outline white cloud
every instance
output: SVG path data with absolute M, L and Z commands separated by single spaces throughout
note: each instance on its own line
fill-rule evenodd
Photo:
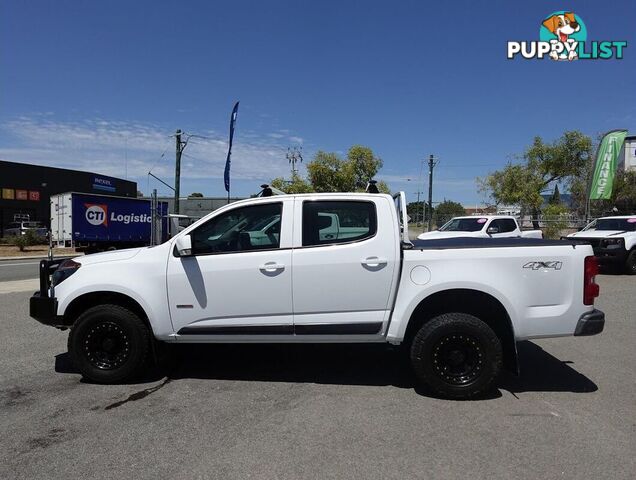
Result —
M 78 122 L 62 122 L 53 120 L 50 116 L 17 117 L 1 125 L 5 139 L 0 150 L 0 158 L 6 160 L 91 171 L 119 177 L 124 177 L 126 158 L 128 178 L 140 180 L 145 178 L 151 168 L 153 173 L 170 180 L 174 173 L 174 133 L 158 126 L 136 122 L 113 121 L 99 118 Z M 280 141 L 285 135 L 266 136 L 237 130 L 232 153 L 232 179 L 267 181 L 274 177 L 288 174 L 288 163 L 285 158 L 287 144 Z M 193 137 L 184 151 L 182 179 L 222 178 L 227 152 L 227 134 L 213 131 L 199 132 L 207 138 Z
M 411 185 L 416 189 L 419 182 L 420 186 L 421 186 L 425 183 L 426 190 L 428 187 L 428 173 L 425 174 L 420 181 L 419 174 L 411 175 L 406 174 L 402 175 L 397 174 L 387 175 L 379 174 L 377 178 L 386 182 L 391 185 L 399 185 L 403 187 L 406 184 Z M 470 177 L 468 178 L 458 178 L 452 179 L 436 178 L 434 182 L 435 186 L 458 187 L 475 187 L 475 177 Z

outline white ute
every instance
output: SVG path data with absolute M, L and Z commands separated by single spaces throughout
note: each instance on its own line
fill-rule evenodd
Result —
M 627 215 L 625 216 L 617 216 L 603 217 L 593 221 L 580 231 L 569 235 L 565 238 L 575 241 L 592 245 L 595 255 L 600 263 L 609 264 L 613 263 L 623 266 L 627 274 L 636 275 L 636 215 Z
M 417 239 L 453 238 L 458 237 L 497 238 L 512 238 L 516 237 L 527 238 L 543 238 L 542 230 L 526 230 L 522 231 L 515 217 L 502 215 L 484 215 L 482 216 L 468 216 L 454 217 L 437 230 L 420 234 Z
M 591 246 L 564 241 L 461 238 L 409 242 L 404 194 L 335 193 L 273 196 L 239 201 L 218 209 L 159 246 L 101 253 L 62 261 L 42 261 L 39 291 L 31 298 L 30 313 L 37 321 L 62 329 L 70 328 L 69 349 L 72 359 L 85 378 L 102 383 L 121 382 L 141 372 L 146 361 L 162 342 L 184 343 L 247 342 L 373 342 L 405 345 L 417 378 L 439 395 L 466 399 L 490 388 L 504 365 L 516 371 L 516 341 L 536 338 L 598 334 L 604 327 L 604 314 L 592 305 L 599 292 L 595 279 L 597 267 Z

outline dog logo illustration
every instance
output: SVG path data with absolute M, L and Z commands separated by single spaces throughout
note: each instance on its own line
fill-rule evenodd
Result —
M 606 60 L 610 59 L 621 60 L 628 45 L 628 41 L 615 40 L 587 41 L 588 33 L 585 23 L 577 13 L 571 11 L 563 10 L 554 12 L 541 20 L 539 30 L 539 40 L 512 40 L 507 42 L 507 59 L 512 60 L 519 57 L 528 60 L 543 59 L 547 57 L 557 61 L 590 60 Z
M 555 12 L 542 22 L 540 37 L 541 41 L 549 41 L 552 46 L 549 56 L 554 60 L 566 60 L 570 61 L 578 59 L 577 44 L 586 40 L 586 32 L 585 25 L 578 15 L 572 12 Z

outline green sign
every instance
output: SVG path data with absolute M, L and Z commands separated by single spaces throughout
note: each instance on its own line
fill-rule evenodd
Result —
M 590 200 L 610 199 L 615 175 L 617 168 L 617 164 L 618 156 L 627 134 L 627 130 L 617 130 L 608 133 L 604 136 L 598 149 L 596 157 L 596 163 L 590 193 Z

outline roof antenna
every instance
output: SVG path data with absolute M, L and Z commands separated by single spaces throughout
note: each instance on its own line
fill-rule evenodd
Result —
M 378 188 L 377 185 L 377 181 L 372 179 L 372 180 L 369 181 L 366 188 L 366 192 L 369 193 L 380 193 Z

